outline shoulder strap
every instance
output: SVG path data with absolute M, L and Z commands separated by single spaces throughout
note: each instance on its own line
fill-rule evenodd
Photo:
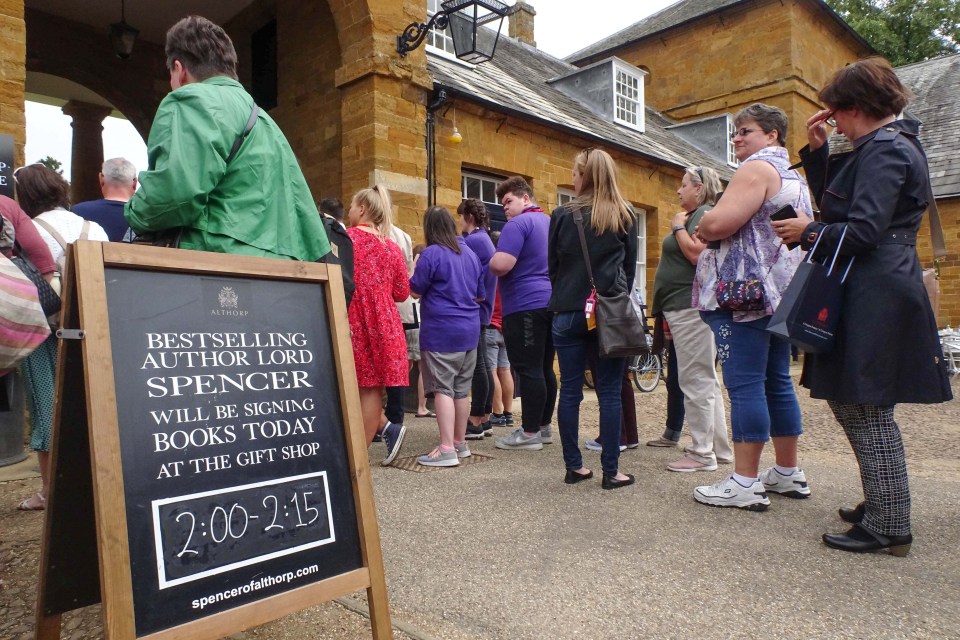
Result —
M 34 222 L 38 224 L 48 232 L 61 247 L 65 252 L 68 244 L 59 232 L 57 232 L 55 228 L 47 222 L 38 217 L 34 218 Z
M 259 109 L 258 105 L 254 102 L 250 115 L 242 133 L 236 139 L 226 160 L 226 164 L 229 164 L 239 150 L 243 142 L 249 134 L 256 123 L 258 117 Z
M 944 258 L 947 254 L 944 236 L 940 218 L 938 206 L 932 188 L 932 183 L 928 181 L 928 204 L 927 211 L 929 215 L 933 253 L 935 259 Z
M 580 207 L 573 207 L 572 210 L 573 217 L 577 227 L 583 256 L 587 272 L 592 289 L 596 289 L 587 245 L 583 225 L 583 219 Z

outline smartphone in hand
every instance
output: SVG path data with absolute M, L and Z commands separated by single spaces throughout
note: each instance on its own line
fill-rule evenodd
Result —
M 770 221 L 779 221 L 798 217 L 797 213 L 793 206 L 788 203 L 770 215 Z M 785 243 L 786 247 L 791 250 L 801 245 L 799 243 Z

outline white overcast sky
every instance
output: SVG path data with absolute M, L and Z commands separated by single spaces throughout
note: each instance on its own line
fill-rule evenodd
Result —
M 676 1 L 672 0 L 596 0 L 589 2 L 582 0 L 527 0 L 536 8 L 535 37 L 539 48 L 557 57 L 564 57 L 630 25 Z M 70 171 L 72 131 L 69 118 L 56 107 L 27 101 L 26 108 L 27 138 L 26 143 L 26 162 L 34 162 L 49 155 L 61 161 L 64 166 L 64 175 L 69 179 Z M 104 158 L 122 156 L 131 160 L 141 171 L 147 164 L 145 143 L 130 123 L 123 119 L 108 117 L 104 122 Z

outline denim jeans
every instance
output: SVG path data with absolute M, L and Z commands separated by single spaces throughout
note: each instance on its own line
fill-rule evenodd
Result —
M 475 370 L 473 375 L 471 391 L 471 404 L 470 417 L 481 417 L 491 413 L 494 390 L 493 379 L 493 371 L 486 362 L 487 355 L 486 340 L 486 331 L 493 330 L 481 324 Z
M 714 332 L 723 374 L 723 382 L 729 393 L 731 406 L 731 424 L 734 442 L 766 442 L 770 437 L 798 436 L 802 433 L 800 409 L 790 375 L 790 344 L 766 331 L 769 317 L 747 322 L 733 322 L 731 311 L 717 310 L 701 312 L 701 316 Z
M 587 365 L 587 355 L 588 343 L 596 341 L 596 334 L 588 332 L 583 311 L 558 312 L 553 319 L 553 340 L 559 361 L 561 378 L 557 411 L 557 419 L 565 465 L 568 470 L 580 469 L 583 465 L 578 440 L 580 405 L 583 398 L 584 373 Z M 621 387 L 625 372 L 626 358 L 598 358 L 595 388 L 599 402 L 600 417 L 601 467 L 605 475 L 614 476 L 618 473 L 618 466 L 621 425 Z
M 679 379 L 675 347 L 671 339 L 668 343 L 668 361 L 666 378 L 667 398 L 667 412 L 666 423 L 663 438 L 679 443 L 685 418 L 684 396 L 679 384 Z

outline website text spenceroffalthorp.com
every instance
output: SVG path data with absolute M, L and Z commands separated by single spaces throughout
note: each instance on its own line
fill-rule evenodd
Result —
M 251 581 L 247 584 L 203 597 L 192 601 L 192 608 L 201 610 L 210 605 L 276 585 L 288 583 L 296 579 L 315 573 L 319 571 L 319 566 L 316 564 L 276 576 L 267 576 Z

